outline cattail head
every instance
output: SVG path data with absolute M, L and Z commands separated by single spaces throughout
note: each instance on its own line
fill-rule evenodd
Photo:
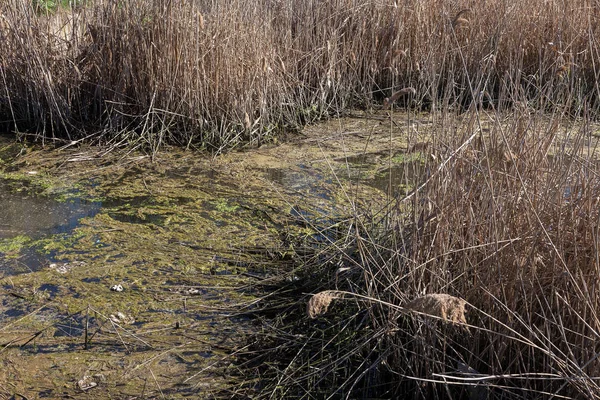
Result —
M 200 29 L 200 30 L 204 30 L 205 25 L 205 21 L 203 16 L 201 12 L 197 12 L 197 19 L 198 25 Z
M 244 114 L 244 127 L 247 131 L 251 130 L 252 126 L 252 124 L 248 113 L 246 111 Z
M 470 25 L 470 21 L 465 17 L 465 14 L 469 13 L 472 11 L 469 9 L 464 9 L 460 11 L 459 11 L 455 17 L 452 21 L 452 29 L 456 29 L 464 27 L 468 27 Z

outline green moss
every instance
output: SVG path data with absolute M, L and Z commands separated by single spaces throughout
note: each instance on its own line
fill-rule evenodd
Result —
M 14 161 L 16 157 L 23 153 L 27 151 L 27 147 L 23 144 L 12 141 L 5 141 L 3 139 L 0 143 L 0 167 L 1 167 L 9 163 Z
M 66 235 L 64 234 L 60 234 L 54 235 L 37 240 L 33 244 L 39 251 L 46 254 L 57 253 L 62 253 L 66 252 L 74 246 L 80 240 L 85 237 L 85 232 L 81 230 L 76 230 L 74 233 Z

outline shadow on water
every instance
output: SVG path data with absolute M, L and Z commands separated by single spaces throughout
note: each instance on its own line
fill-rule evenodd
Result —
M 402 195 L 409 191 L 416 184 L 424 179 L 426 175 L 427 168 L 421 161 L 411 161 L 409 162 L 390 166 L 379 171 L 372 177 L 363 180 L 363 183 L 389 194 L 394 197 Z
M 325 187 L 334 181 L 330 178 L 325 176 L 318 170 L 302 164 L 296 170 L 275 168 L 269 168 L 265 170 L 268 179 L 288 189 L 315 196 L 325 200 L 332 200 L 332 192 Z
M 327 174 L 316 168 L 301 164 L 294 168 L 268 168 L 264 170 L 267 179 L 287 189 L 305 195 L 313 196 L 317 199 L 324 201 L 329 205 L 313 204 L 309 211 L 294 205 L 291 211 L 292 216 L 298 219 L 316 223 L 319 218 L 324 218 L 335 216 L 335 204 L 334 187 L 339 181 L 348 180 L 375 188 L 391 196 L 403 195 L 427 177 L 428 169 L 419 153 L 406 154 L 402 152 L 394 155 L 392 164 L 384 160 L 390 156 L 388 151 L 375 153 L 364 153 L 333 160 L 337 163 L 337 177 L 334 176 L 334 172 Z
M 43 256 L 36 252 L 35 248 L 26 245 L 28 241 L 37 239 L 56 234 L 67 234 L 77 227 L 80 219 L 94 216 L 100 211 L 102 204 L 98 202 L 89 202 L 75 196 L 71 196 L 65 201 L 61 201 L 48 197 L 35 195 L 26 191 L 20 192 L 12 190 L 8 182 L 0 180 L 0 229 L 0 272 L 7 274 L 23 273 L 38 270 L 46 263 L 52 261 L 51 257 Z M 22 238 L 21 242 L 23 245 L 18 258 L 5 257 L 8 251 L 9 243 L 17 238 Z
M 336 161 L 345 163 L 350 172 L 350 177 L 355 177 L 358 182 L 372 187 L 392 196 L 402 195 L 420 182 L 424 180 L 427 175 L 427 167 L 418 153 L 406 154 L 402 152 L 396 154 L 392 157 L 393 163 L 383 161 L 390 156 L 388 152 L 380 153 L 364 153 L 339 159 Z M 375 173 L 367 173 L 374 170 L 375 168 Z

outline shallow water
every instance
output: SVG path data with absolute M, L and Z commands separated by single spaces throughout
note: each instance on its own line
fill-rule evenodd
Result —
M 47 235 L 71 232 L 77 225 L 80 219 L 86 217 L 92 217 L 98 213 L 102 203 L 86 201 L 76 196 L 71 196 L 65 201 L 59 201 L 50 197 L 36 195 L 30 193 L 26 190 L 15 191 L 7 180 L 0 180 L 0 235 L 0 239 L 10 238 L 22 235 L 38 238 Z
M 101 202 L 87 201 L 76 195 L 75 191 L 71 191 L 66 199 L 61 201 L 50 196 L 43 196 L 35 193 L 33 189 L 22 186 L 17 191 L 15 182 L 0 179 L 0 244 L 0 276 L 11 275 L 36 271 L 55 261 L 55 252 L 51 251 L 41 253 L 35 244 L 35 240 L 54 235 L 69 235 L 78 225 L 82 218 L 95 216 L 101 210 Z
M 223 364 L 215 361 L 224 358 L 225 348 L 236 347 L 252 326 L 247 317 L 236 315 L 241 305 L 248 304 L 249 311 L 256 300 L 251 284 L 290 268 L 294 255 L 287 237 L 310 237 L 324 241 L 329 239 L 315 226 L 331 225 L 354 210 L 354 204 L 386 203 L 392 183 L 392 194 L 420 173 L 419 164 L 402 166 L 403 162 L 389 159 L 390 154 L 402 156 L 403 143 L 389 151 L 389 135 L 372 137 L 373 148 L 366 149 L 364 136 L 343 133 L 356 131 L 353 127 L 322 139 L 322 131 L 309 133 L 306 141 L 223 155 L 216 159 L 178 149 L 159 153 L 154 161 L 143 155 L 119 156 L 112 162 L 94 160 L 94 149 L 72 149 L 66 152 L 38 150 L 16 157 L 21 145 L 9 145 L 15 154 L 8 154 L 0 141 L 0 169 L 8 180 L 0 180 L 0 336 L 0 360 L 11 360 L 15 391 L 31 397 L 83 396 L 160 397 L 160 391 L 183 397 L 197 398 L 198 388 L 208 384 L 216 391 L 224 382 Z M 85 375 L 96 380 L 99 386 L 84 394 L 77 384 Z M 378 121 L 359 120 L 351 124 L 371 124 L 379 130 Z M 89 161 L 68 163 L 84 153 Z M 0 368 L 0 383 L 10 377 Z M 87 346 L 84 342 L 86 324 L 90 331 Z M 121 293 L 110 289 L 118 284 L 124 289 Z M 332 128 L 326 126 L 319 129 L 330 132 Z

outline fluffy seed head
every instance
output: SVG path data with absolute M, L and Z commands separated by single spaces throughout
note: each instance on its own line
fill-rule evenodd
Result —
M 328 291 L 324 291 L 316 294 L 312 296 L 307 305 L 307 313 L 309 317 L 313 319 L 322 314 L 326 312 L 331 302 L 335 297 L 331 295 Z
M 405 305 L 405 308 L 410 310 L 437 317 L 449 322 L 456 323 L 466 323 L 465 311 L 466 300 L 446 294 L 428 294 L 414 299 Z

